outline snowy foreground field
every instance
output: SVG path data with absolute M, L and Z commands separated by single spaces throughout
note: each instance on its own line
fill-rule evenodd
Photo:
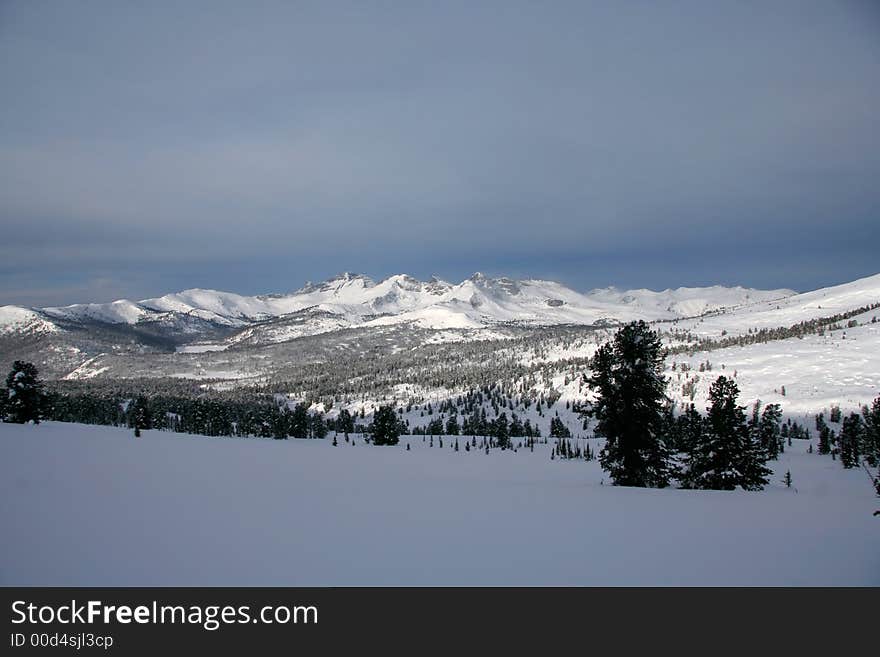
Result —
M 322 441 L 212 438 L 148 431 L 138 440 L 124 429 L 50 423 L 35 426 L 0 424 L 0 525 L 3 529 L 0 585 L 861 585 L 880 585 L 880 518 L 871 515 L 880 505 L 863 470 L 844 470 L 829 457 L 806 453 L 807 442 L 797 443 L 786 451 L 767 490 L 758 493 L 628 489 L 602 484 L 604 476 L 597 462 L 549 460 L 550 446 L 537 445 L 534 452 L 454 452 L 449 438 L 431 448 L 418 437 L 403 437 L 399 447 L 372 447 L 356 437 L 357 445 L 332 446 L 332 436 Z M 794 488 L 786 489 L 780 480 L 789 468 Z

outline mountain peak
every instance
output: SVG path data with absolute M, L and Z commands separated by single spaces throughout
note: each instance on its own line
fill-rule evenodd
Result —
M 341 282 L 348 282 L 358 280 L 360 280 L 372 282 L 372 279 L 364 274 L 345 271 L 332 277 L 326 281 L 326 283 Z
M 421 284 L 420 280 L 407 274 L 400 273 L 390 276 L 382 281 L 383 282 L 395 283 L 408 285 L 412 285 Z
M 304 286 L 295 291 L 293 295 L 307 294 L 339 288 L 356 281 L 362 281 L 364 287 L 371 287 L 375 285 L 374 281 L 369 277 L 363 274 L 350 272 L 346 271 L 338 274 L 319 283 L 315 283 L 311 281 L 307 281 Z

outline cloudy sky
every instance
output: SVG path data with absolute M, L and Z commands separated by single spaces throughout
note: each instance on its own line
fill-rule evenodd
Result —
M 188 287 L 210 287 L 250 294 L 293 289 L 348 269 L 378 277 L 401 272 L 459 280 L 474 272 L 558 279 L 580 289 L 611 285 L 655 288 L 716 283 L 808 289 L 880 272 L 880 4 L 871 0 L 764 2 L 452 2 L 162 2 L 2 0 L 0 9 L 0 303 L 43 305 L 151 296 Z

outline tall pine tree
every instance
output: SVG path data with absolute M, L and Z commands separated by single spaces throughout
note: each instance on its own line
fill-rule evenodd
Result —
M 311 427 L 311 419 L 308 412 L 309 405 L 303 402 L 296 405 L 290 415 L 288 422 L 289 434 L 295 438 L 309 438 Z
M 738 388 L 734 380 L 721 376 L 711 385 L 709 394 L 710 404 L 706 421 L 706 430 L 700 442 L 695 445 L 688 456 L 682 482 L 686 487 L 722 490 L 732 490 L 739 486 L 747 490 L 761 490 L 768 482 L 771 471 L 765 467 L 766 454 L 757 439 L 749 429 L 744 407 L 737 405 Z
M 44 398 L 42 382 L 38 379 L 38 371 L 35 365 L 28 362 L 16 360 L 6 379 L 6 387 L 5 420 L 14 423 L 26 423 L 31 421 L 38 425 L 41 418 Z
M 863 439 L 864 427 L 862 417 L 854 412 L 844 418 L 839 438 L 840 446 L 840 460 L 844 468 L 848 468 L 859 467 L 860 453 Z
M 783 449 L 782 445 L 781 428 L 781 422 L 782 414 L 780 404 L 768 404 L 762 412 L 758 428 L 758 440 L 768 459 L 775 460 Z
M 597 419 L 595 434 L 606 437 L 606 442 L 598 457 L 603 469 L 608 472 L 615 485 L 645 487 L 666 487 L 671 477 L 670 452 L 663 435 L 666 380 L 662 377 L 663 363 L 660 338 L 643 320 L 625 325 L 619 330 L 611 341 L 600 347 L 591 362 L 591 372 L 586 381 L 596 395 L 596 400 L 581 411 L 581 415 Z
M 339 413 L 337 418 L 335 427 L 337 432 L 342 432 L 345 434 L 354 433 L 354 421 L 350 412 L 346 409 L 342 409 Z
M 382 406 L 375 411 L 371 428 L 372 438 L 373 445 L 397 445 L 399 441 L 399 432 L 400 428 L 395 410 L 390 406 Z
M 862 452 L 865 459 L 872 467 L 876 467 L 880 461 L 880 395 L 873 402 L 872 407 L 864 406 L 862 410 L 864 423 L 863 442 Z
M 148 398 L 144 395 L 138 395 L 131 403 L 128 409 L 129 417 L 129 426 L 137 430 L 139 435 L 140 431 L 152 428 Z

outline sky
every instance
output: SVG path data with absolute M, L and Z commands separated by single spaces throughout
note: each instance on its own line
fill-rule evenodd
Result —
M 346 270 L 378 278 L 397 273 L 459 281 L 473 273 L 555 279 L 581 290 L 607 286 L 652 288 L 721 284 L 806 290 L 880 273 L 880 4 L 871 0 L 726 2 L 455 2 L 195 2 L 0 0 L 0 304 L 40 306 L 154 296 L 195 286 L 250 294 L 288 291 Z

